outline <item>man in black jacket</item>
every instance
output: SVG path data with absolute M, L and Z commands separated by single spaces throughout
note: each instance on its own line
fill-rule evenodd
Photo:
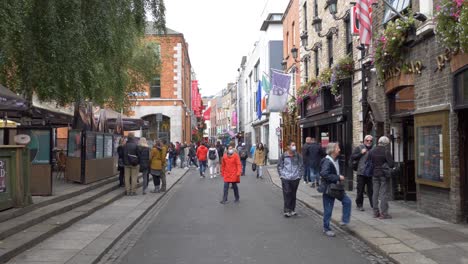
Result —
M 364 139 L 364 143 L 356 147 L 353 152 L 351 156 L 351 160 L 356 164 L 357 162 L 357 194 L 356 201 L 357 209 L 364 212 L 363 204 L 363 200 L 364 190 L 367 185 L 367 194 L 369 201 L 371 207 L 373 208 L 373 200 L 372 202 L 373 190 L 372 175 L 364 175 L 365 166 L 369 151 L 373 148 L 373 137 L 370 135 L 366 135 Z
M 131 131 L 128 135 L 128 139 L 127 142 L 123 148 L 124 158 L 125 182 L 126 194 L 129 195 L 136 195 L 137 179 L 139 172 L 139 165 L 140 163 L 138 147 L 134 135 Z
M 314 188 L 319 185 L 319 168 L 321 159 L 325 156 L 325 154 L 320 144 L 316 142 L 315 138 L 307 137 L 306 142 L 303 147 L 302 152 L 303 150 L 304 170 L 304 180 L 306 183 L 310 181 L 311 183 L 311 187 Z

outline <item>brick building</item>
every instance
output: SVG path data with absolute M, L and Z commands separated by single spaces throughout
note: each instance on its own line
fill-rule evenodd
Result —
M 418 210 L 440 218 L 454 222 L 466 222 L 468 211 L 467 141 L 468 130 L 467 123 L 468 60 L 465 54 L 454 55 L 446 53 L 446 49 L 436 39 L 434 32 L 435 23 L 433 16 L 435 9 L 435 0 L 413 0 L 411 1 L 393 1 L 394 6 L 406 17 L 411 15 L 410 10 L 421 14 L 407 35 L 403 46 L 400 51 L 403 59 L 385 67 L 381 72 L 370 64 L 364 68 L 364 87 L 368 88 L 362 95 L 362 109 L 363 113 L 362 123 L 355 122 L 355 131 L 361 131 L 365 134 L 372 134 L 376 136 L 386 135 L 391 138 L 391 150 L 398 167 L 393 178 L 392 193 L 395 199 L 416 200 Z M 373 7 L 372 18 L 373 33 L 380 37 L 391 21 L 401 19 L 386 6 L 380 4 Z M 371 53 L 363 58 L 362 63 L 370 62 Z M 361 107 L 355 100 L 355 108 Z M 375 49 L 377 39 L 373 42 Z
M 159 50 L 161 61 L 161 67 L 160 76 L 155 76 L 151 83 L 147 86 L 144 92 L 138 93 L 133 101 L 132 112 L 133 117 L 134 116 L 150 122 L 150 128 L 142 131 L 142 135 L 150 139 L 155 139 L 159 133 L 159 138 L 174 142 L 178 141 L 183 142 L 191 140 L 191 132 L 194 124 L 192 124 L 191 97 L 192 70 L 189 56 L 188 47 L 183 34 L 168 28 L 166 34 L 157 33 L 150 22 L 146 29 L 145 33 L 147 41 L 154 41 L 159 43 Z M 162 114 L 162 121 L 157 121 L 158 114 Z

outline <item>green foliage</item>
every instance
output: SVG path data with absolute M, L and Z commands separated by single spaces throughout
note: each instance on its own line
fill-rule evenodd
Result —
M 128 104 L 128 91 L 142 88 L 157 72 L 159 60 L 152 43 L 143 43 L 146 13 L 149 8 L 155 16 L 155 27 L 161 31 L 165 30 L 164 4 L 162 0 L 121 0 L 117 1 L 105 0 L 17 0 L 13 1 L 0 1 L 0 82 L 30 99 L 35 92 L 41 100 L 52 100 L 62 105 L 82 100 L 88 100 L 96 103 L 113 105 L 118 109 Z
M 329 85 L 331 80 L 332 74 L 333 72 L 331 68 L 325 68 L 320 74 L 318 77 L 318 79 L 324 86 Z
M 468 48 L 468 1 L 464 0 L 440 0 L 436 7 L 435 19 L 437 22 L 436 30 L 435 30 L 437 38 L 445 47 L 455 51 L 460 49 L 464 52 L 467 52 Z

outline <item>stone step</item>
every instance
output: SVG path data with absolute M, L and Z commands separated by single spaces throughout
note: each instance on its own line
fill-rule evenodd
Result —
M 0 241 L 10 236 L 20 232 L 52 217 L 59 215 L 86 204 L 118 188 L 119 188 L 115 181 L 111 181 L 104 185 L 61 201 L 42 206 L 20 216 L 5 221 L 0 224 Z
M 84 187 L 77 190 L 73 190 L 67 191 L 62 194 L 54 196 L 49 199 L 44 199 L 44 200 L 22 208 L 16 208 L 7 210 L 0 213 L 0 225 L 4 225 L 1 223 L 9 220 L 31 212 L 40 208 L 59 202 L 66 200 L 79 195 L 90 191 L 110 183 L 118 184 L 118 176 L 114 176 L 109 178 L 98 181 L 84 186 Z
M 23 227 L 21 229 L 14 227 L 15 231 L 1 241 L 0 239 L 0 263 L 5 263 L 10 259 L 32 247 L 76 222 L 118 199 L 124 195 L 125 191 L 123 188 L 118 188 L 114 181 L 97 189 L 81 195 L 59 203 L 44 207 L 38 212 L 32 212 L 34 215 L 30 213 L 20 216 L 26 218 L 31 217 L 36 220 L 30 221 L 24 220 L 19 224 Z M 1 225 L 4 236 L 9 233 L 4 226 L 8 221 Z M 75 200 L 73 203 L 68 200 Z

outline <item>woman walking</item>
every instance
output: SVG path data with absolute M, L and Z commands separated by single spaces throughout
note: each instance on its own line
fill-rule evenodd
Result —
M 295 142 L 291 141 L 288 146 L 288 150 L 284 152 L 279 160 L 277 167 L 278 172 L 281 179 L 282 185 L 283 194 L 284 202 L 284 217 L 290 217 L 298 214 L 295 212 L 296 200 L 296 195 L 299 183 L 301 178 L 303 174 L 303 161 L 302 157 L 296 150 L 296 146 Z
M 139 141 L 139 146 L 138 151 L 139 149 L 140 167 L 140 172 L 142 173 L 143 181 L 143 189 L 142 194 L 144 195 L 146 194 L 146 190 L 148 186 L 149 170 L 150 156 L 150 152 L 148 144 L 146 138 L 142 137 Z
M 257 166 L 257 178 L 263 178 L 263 166 L 265 165 L 266 161 L 266 153 L 264 147 L 262 143 L 259 143 L 256 148 L 255 150 L 254 157 L 254 162 Z
M 387 136 L 383 136 L 379 138 L 377 146 L 369 152 L 368 159 L 370 159 L 373 169 L 372 175 L 373 187 L 373 196 L 372 198 L 373 202 L 374 218 L 387 219 L 393 218 L 388 214 L 388 195 L 390 183 L 391 174 L 390 170 L 394 167 L 394 161 L 387 147 L 390 141 Z
M 217 173 L 217 169 L 219 162 L 219 157 L 217 149 L 214 144 L 211 144 L 211 145 L 208 151 L 208 165 L 210 173 L 210 178 L 215 178 Z
M 164 150 L 162 148 L 161 144 L 158 140 L 157 142 L 153 147 L 150 154 L 151 165 L 150 168 L 150 172 L 153 178 L 153 181 L 155 188 L 152 192 L 156 193 L 160 191 L 161 176 L 163 176 L 163 168 L 166 166 L 165 161 L 166 161 L 165 156 Z M 163 185 L 165 186 L 164 182 Z M 165 181 L 165 179 L 162 180 Z
M 328 155 L 321 161 L 320 168 L 321 184 L 318 191 L 323 193 L 323 206 L 324 210 L 323 219 L 323 231 L 326 236 L 333 237 L 335 236 L 335 233 L 331 230 L 330 226 L 330 222 L 332 215 L 335 199 L 335 198 L 327 194 L 327 190 L 330 184 L 339 183 L 337 182 L 344 181 L 344 176 L 340 174 L 340 170 L 337 158 L 338 158 L 340 151 L 339 144 L 332 142 L 327 145 L 326 154 Z M 342 200 L 341 200 L 343 208 L 342 213 L 342 220 L 340 224 L 344 226 L 350 223 L 351 207 L 352 203 L 350 198 L 345 194 Z
M 223 198 L 220 202 L 222 204 L 226 204 L 228 201 L 228 196 L 229 184 L 232 184 L 233 190 L 234 190 L 235 202 L 239 202 L 239 193 L 237 183 L 240 183 L 240 176 L 242 171 L 242 167 L 239 156 L 234 150 L 234 148 L 230 145 L 227 152 L 222 159 L 221 173 L 224 179 Z

